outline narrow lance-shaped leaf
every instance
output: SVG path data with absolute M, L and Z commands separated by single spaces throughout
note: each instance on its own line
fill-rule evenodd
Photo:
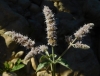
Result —
M 20 69 L 24 67 L 26 65 L 22 64 L 17 64 L 19 65 L 14 66 L 11 71 L 12 71 L 12 72 Z
M 49 64 L 50 66 L 50 62 L 43 62 L 39 64 L 36 70 L 36 72 L 42 69 L 43 68 L 48 66 Z
M 18 59 L 16 63 L 16 64 L 20 64 L 22 60 L 20 59 Z

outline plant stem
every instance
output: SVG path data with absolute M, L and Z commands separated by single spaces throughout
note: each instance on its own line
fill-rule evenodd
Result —
M 66 50 L 59 56 L 57 60 L 63 56 L 68 50 L 71 46 L 71 44 L 73 44 L 77 39 L 76 37 L 70 44 Z
M 53 64 L 54 62 L 54 47 L 52 45 L 52 52 Z
M 53 62 L 51 66 L 52 76 L 55 76 L 55 60 L 54 51 L 54 47 L 52 45 L 52 56 Z
M 52 76 L 55 76 L 55 64 L 53 62 L 52 67 Z
M 53 72 L 53 68 L 51 63 L 50 65 L 51 69 L 51 74 Z
M 51 70 L 52 76 L 55 76 L 54 67 L 53 63 L 49 66 L 51 66 Z

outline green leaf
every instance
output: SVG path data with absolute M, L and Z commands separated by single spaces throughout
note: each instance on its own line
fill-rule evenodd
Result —
M 12 62 L 5 61 L 4 64 L 4 71 L 8 71 L 8 72 L 12 69 L 10 67 L 11 63 Z
M 70 69 L 68 64 L 67 61 L 61 58 L 60 58 L 55 62 L 60 64 L 64 66 L 65 66 L 65 67 Z
M 45 51 L 45 53 L 48 57 L 49 56 L 49 52 L 47 51 Z
M 18 64 L 18 65 L 13 66 L 12 71 L 11 69 L 12 72 L 20 69 L 24 67 L 26 65 L 22 64 Z
M 16 64 L 20 64 L 22 60 L 20 59 L 18 59 L 16 63 Z
M 42 69 L 43 68 L 48 66 L 49 64 L 50 66 L 50 62 L 43 62 L 39 64 L 36 70 L 36 72 Z
M 48 61 L 47 62 L 49 61 L 49 56 L 45 55 L 44 55 L 40 57 L 39 61 L 40 63 Z
M 10 66 L 11 62 L 9 62 L 5 61 L 4 64 L 4 66 L 6 70 L 10 70 Z
M 5 61 L 4 64 L 5 68 L 9 68 L 9 65 L 7 61 Z

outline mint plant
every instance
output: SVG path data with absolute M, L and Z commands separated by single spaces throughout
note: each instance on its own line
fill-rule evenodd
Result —
M 33 41 L 29 38 L 26 36 L 24 36 L 19 33 L 17 33 L 13 31 L 8 31 L 4 34 L 7 34 L 12 37 L 13 41 L 14 39 L 15 41 L 28 49 L 32 49 L 31 50 L 25 57 L 24 60 L 28 60 L 29 59 L 33 56 L 38 55 L 36 54 L 41 54 L 41 56 L 39 60 L 40 63 L 39 64 L 36 70 L 36 72 L 37 72 L 43 69 L 43 68 L 50 67 L 50 68 L 52 75 L 52 76 L 56 76 L 55 75 L 56 66 L 54 66 L 58 63 L 70 69 L 66 60 L 62 59 L 62 56 L 67 52 L 69 48 L 73 47 L 76 48 L 84 49 L 88 49 L 91 48 L 87 45 L 82 43 L 82 38 L 86 35 L 84 34 L 89 33 L 89 29 L 93 29 L 91 28 L 95 25 L 92 23 L 90 23 L 86 24 L 77 31 L 76 32 L 73 36 L 74 36 L 74 40 L 71 36 L 67 36 L 67 39 L 66 39 L 69 44 L 69 45 L 63 53 L 58 57 L 56 53 L 55 55 L 54 47 L 57 46 L 57 34 L 56 29 L 57 31 L 56 22 L 54 15 L 51 10 L 50 10 L 48 6 L 44 6 L 43 11 L 45 18 L 46 25 L 47 37 L 48 42 L 47 44 L 49 45 L 42 45 L 34 47 L 35 41 Z M 51 48 L 52 53 L 50 54 L 48 51 L 48 46 L 52 47 Z

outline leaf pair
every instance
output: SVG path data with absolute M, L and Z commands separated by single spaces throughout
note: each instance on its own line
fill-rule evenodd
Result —
M 38 66 L 36 70 L 36 72 L 44 68 L 45 67 L 50 66 L 50 64 L 56 64 L 58 63 L 62 65 L 63 66 L 64 66 L 69 69 L 70 69 L 68 63 L 66 62 L 67 61 L 61 58 L 58 58 L 55 62 L 56 63 L 54 63 L 51 61 L 50 60 L 51 56 L 52 58 L 52 55 L 49 57 L 50 56 L 44 55 L 40 58 L 40 64 Z

